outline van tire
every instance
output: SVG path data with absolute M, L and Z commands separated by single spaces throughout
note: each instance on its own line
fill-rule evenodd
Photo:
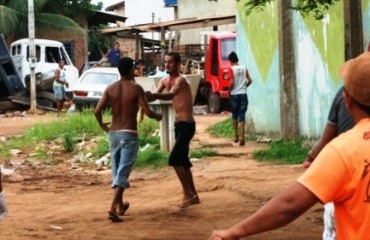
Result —
M 219 94 L 215 93 L 212 90 L 208 98 L 208 104 L 209 112 L 212 113 L 220 113 L 220 108 L 221 102 Z

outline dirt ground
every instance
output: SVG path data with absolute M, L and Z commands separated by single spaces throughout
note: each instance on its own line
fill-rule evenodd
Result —
M 88 240 L 93 239 L 162 240 L 189 239 L 193 240 L 208 239 L 212 230 L 229 226 L 254 212 L 268 200 L 294 182 L 303 171 L 301 166 L 276 165 L 258 162 L 252 159 L 252 151 L 266 146 L 260 144 L 248 142 L 241 148 L 229 139 L 211 139 L 204 129 L 208 126 L 229 116 L 225 115 L 196 116 L 197 129 L 191 148 L 214 147 L 222 156 L 193 160 L 193 174 L 202 204 L 193 205 L 185 211 L 179 211 L 176 206 L 182 196 L 180 184 L 173 170 L 168 167 L 158 170 L 134 170 L 130 178 L 131 188 L 126 191 L 123 197 L 131 203 L 122 223 L 113 223 L 107 219 L 107 211 L 112 199 L 113 191 L 110 187 L 111 181 L 110 170 L 97 171 L 93 164 L 72 168 L 68 160 L 55 166 L 45 166 L 39 163 L 37 164 L 24 154 L 10 159 L 14 173 L 3 177 L 4 193 L 10 210 L 6 219 L 0 223 L 0 239 L 9 240 L 44 239 Z M 283 228 L 254 236 L 247 239 L 292 239 L 296 240 L 311 239 L 320 239 L 323 227 L 322 219 L 323 209 L 322 205 L 317 205 L 294 222 Z M 0 135 L 21 134 L 24 130 L 43 119 L 49 120 L 48 117 L 37 116 L 25 118 L 16 117 L 8 119 L 0 118 Z

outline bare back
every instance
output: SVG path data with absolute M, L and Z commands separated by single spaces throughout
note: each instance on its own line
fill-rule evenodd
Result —
M 121 130 L 130 130 L 137 131 L 137 115 L 139 107 L 140 101 L 144 101 L 144 92 L 142 87 L 131 81 L 121 80 L 109 86 L 106 90 L 104 94 L 106 96 L 111 108 L 112 116 L 112 124 L 110 130 L 114 131 Z

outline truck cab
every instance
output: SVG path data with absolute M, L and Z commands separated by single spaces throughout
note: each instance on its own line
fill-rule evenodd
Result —
M 73 91 L 73 86 L 77 81 L 79 76 L 77 68 L 75 68 L 62 43 L 57 41 L 42 39 L 36 39 L 34 40 L 36 52 L 36 66 L 35 70 L 36 74 L 36 85 L 37 91 L 46 91 L 53 92 L 52 87 L 54 79 L 54 73 L 58 66 L 59 59 L 65 59 L 66 76 L 69 83 L 69 88 L 66 88 L 66 91 Z M 10 54 L 13 60 L 16 69 L 25 87 L 29 87 L 30 72 L 29 53 L 29 39 L 21 39 L 12 43 L 10 47 Z
M 204 85 L 205 89 L 204 93 L 208 100 L 208 105 L 210 113 L 216 113 L 220 112 L 221 102 L 223 100 L 229 100 L 229 94 L 230 80 L 228 77 L 228 69 L 230 68 L 230 64 L 228 60 L 228 56 L 232 51 L 236 51 L 236 32 L 214 32 L 208 36 L 208 44 L 205 61 L 205 72 Z

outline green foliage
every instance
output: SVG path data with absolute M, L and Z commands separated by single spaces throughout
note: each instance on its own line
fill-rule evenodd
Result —
M 294 6 L 293 4 L 292 9 L 296 10 L 302 14 L 304 16 L 306 16 L 312 14 L 318 20 L 323 18 L 327 12 L 329 8 L 339 1 L 340 0 L 296 0 Z M 260 12 L 264 10 L 266 6 L 276 0 L 245 0 L 245 14 L 248 15 L 255 11 Z M 242 0 L 236 0 L 239 1 L 244 1 Z
M 282 139 L 277 141 L 272 142 L 268 149 L 262 150 L 257 151 L 253 153 L 255 159 L 258 160 L 269 161 L 277 163 L 286 164 L 298 164 L 302 163 L 306 156 L 310 148 L 302 146 L 303 139 L 298 139 L 294 141 L 290 141 Z
M 79 35 L 83 34 L 83 29 L 76 23 L 72 19 L 65 17 L 65 13 L 60 11 L 63 6 L 72 2 L 76 2 L 77 1 L 59 1 L 65 3 L 61 6 L 56 4 L 54 0 L 34 0 L 34 7 L 35 25 L 39 31 L 52 29 L 59 30 L 67 30 L 71 34 L 77 34 Z M 0 1 L 0 32 L 4 33 L 5 36 L 10 36 L 12 35 L 19 38 L 28 36 L 28 5 L 26 0 L 12 0 L 10 1 Z M 76 16 L 78 16 L 80 8 L 72 8 L 71 5 L 67 12 L 72 12 L 76 11 Z M 48 4 L 56 7 L 53 9 L 47 8 Z M 90 0 L 78 0 L 81 2 L 90 2 Z M 100 5 L 90 5 L 94 8 Z
M 93 148 L 92 154 L 94 157 L 99 158 L 105 155 L 109 152 L 109 141 L 108 134 L 102 134 L 104 135 L 100 138 L 99 139 L 97 143 L 97 146 L 94 150 Z
M 217 151 L 216 151 L 213 149 L 203 148 L 205 149 L 200 149 L 191 151 L 190 154 L 190 158 L 196 158 L 200 159 L 198 158 L 210 157 L 217 156 Z
M 97 4 L 93 4 L 92 5 L 91 0 L 71 0 L 67 1 L 63 0 L 53 0 L 51 1 L 47 1 L 47 2 L 43 8 L 43 11 L 46 12 L 64 15 L 65 16 L 74 19 L 82 14 L 90 15 L 91 10 L 101 10 L 102 8 L 102 1 Z
M 72 152 L 74 149 L 74 147 L 77 141 L 76 140 L 73 135 L 72 135 L 70 131 L 67 132 L 63 134 L 62 135 L 63 145 L 66 151 L 68 152 Z

